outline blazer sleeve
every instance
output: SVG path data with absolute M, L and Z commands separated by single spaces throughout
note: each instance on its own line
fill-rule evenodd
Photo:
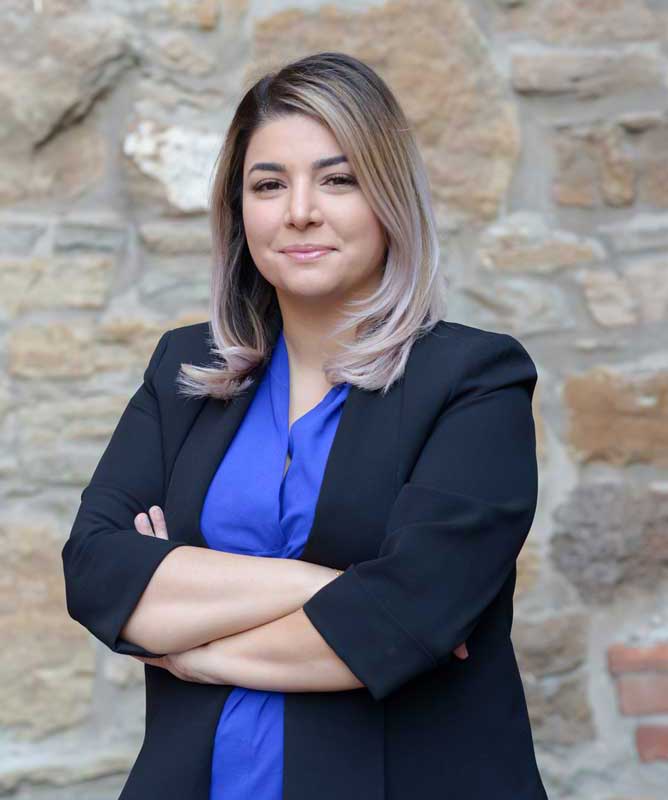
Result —
M 379 557 L 355 564 L 312 596 L 302 610 L 329 645 L 368 689 L 375 700 L 380 700 L 411 679 L 453 658 L 452 651 L 469 637 L 478 620 L 509 578 L 535 515 L 538 483 L 534 423 L 531 403 L 537 375 L 534 363 L 522 345 L 510 335 L 486 332 L 457 357 L 449 395 L 407 480 L 400 490 L 390 512 Z
M 154 378 L 168 345 L 169 330 L 160 339 L 144 373 L 143 383 L 129 401 L 91 478 L 81 495 L 81 502 L 68 538 L 62 550 L 67 610 L 70 616 L 85 627 L 97 638 L 117 653 L 152 657 L 158 655 L 123 639 L 119 635 L 159 564 L 167 554 L 184 543 L 141 535 L 134 527 L 134 517 L 154 504 L 163 505 L 165 475 L 163 459 L 160 416 Z

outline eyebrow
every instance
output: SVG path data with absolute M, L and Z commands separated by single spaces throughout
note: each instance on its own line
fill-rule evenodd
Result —
M 348 161 L 345 155 L 342 154 L 324 158 L 312 162 L 312 167 L 314 171 Z M 250 169 L 248 174 L 256 170 L 266 171 L 287 172 L 286 165 L 276 162 L 256 162 Z

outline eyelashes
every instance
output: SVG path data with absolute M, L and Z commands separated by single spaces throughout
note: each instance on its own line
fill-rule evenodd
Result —
M 341 181 L 335 184 L 329 184 L 338 186 L 349 185 L 355 185 L 357 182 L 355 178 L 349 175 L 337 175 L 328 177 L 325 181 L 326 184 L 332 181 Z M 277 180 L 269 180 L 255 186 L 253 190 L 254 192 L 261 193 L 265 191 L 270 191 L 266 187 L 273 185 L 281 185 Z

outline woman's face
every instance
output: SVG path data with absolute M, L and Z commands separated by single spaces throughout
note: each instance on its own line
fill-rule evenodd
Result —
M 376 288 L 380 281 L 385 260 L 386 246 L 382 227 L 357 183 L 350 167 L 345 159 L 325 166 L 314 164 L 317 160 L 345 157 L 331 131 L 319 122 L 305 115 L 294 113 L 268 123 L 256 131 L 250 139 L 243 167 L 243 219 L 249 251 L 259 271 L 276 289 L 278 296 L 293 304 L 298 299 L 336 304 L 344 300 L 365 295 Z M 301 261 L 281 251 L 286 247 L 306 244 L 322 245 L 331 249 L 319 258 Z

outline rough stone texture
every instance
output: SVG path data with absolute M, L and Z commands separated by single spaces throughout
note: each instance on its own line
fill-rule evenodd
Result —
M 123 16 L 134 18 L 138 23 L 158 27 L 169 25 L 176 25 L 197 30 L 215 30 L 220 21 L 223 3 L 219 0 L 93 0 L 93 4 L 96 9 L 123 14 Z M 234 10 L 235 5 L 245 9 L 247 5 L 247 0 L 233 0 L 233 2 L 224 2 L 226 10 Z
M 107 257 L 89 254 L 82 256 L 74 256 L 46 258 L 0 258 L 0 312 L 12 317 L 34 309 L 47 308 L 69 308 L 92 309 L 105 307 L 108 296 L 115 266 L 113 260 Z
M 127 247 L 128 233 L 127 226 L 121 218 L 108 212 L 92 213 L 77 213 L 71 220 L 66 217 L 61 219 L 54 225 L 53 238 L 53 247 L 56 252 L 107 252 L 116 254 L 123 253 Z
M 648 127 L 640 131 L 631 131 L 619 121 L 601 121 L 579 125 L 557 125 L 554 135 L 556 171 L 553 187 L 553 198 L 559 205 L 587 208 L 606 206 L 617 208 L 639 203 L 659 208 L 668 208 L 668 115 L 664 115 Z
M 581 100 L 588 100 L 612 94 L 637 90 L 665 89 L 667 79 L 666 72 L 667 62 L 655 49 L 636 46 L 624 49 L 573 50 L 563 49 L 538 50 L 534 47 L 518 46 L 512 49 L 511 58 L 512 87 L 522 94 L 562 95 L 571 94 Z
M 530 533 L 520 553 L 517 564 L 517 577 L 515 591 L 515 597 L 520 598 L 525 594 L 535 589 L 538 584 L 541 572 L 541 557 L 539 548 L 534 536 L 533 538 Z
M 668 523 L 668 491 L 665 486 L 651 487 L 645 490 L 608 482 L 583 484 L 575 488 L 566 502 L 559 506 L 554 513 L 555 528 L 551 541 L 551 557 L 554 564 L 578 589 L 584 601 L 590 603 L 610 603 L 623 597 L 655 591 L 658 583 L 668 577 L 668 537 L 664 534 Z
M 123 152 L 143 174 L 157 181 L 170 207 L 184 213 L 200 213 L 206 211 L 208 204 L 208 182 L 219 150 L 222 143 L 220 135 L 176 126 L 163 127 L 151 120 L 141 120 L 125 138 Z
M 519 616 L 514 623 L 512 637 L 517 650 L 518 664 L 523 674 L 530 672 L 534 677 L 543 677 L 567 673 L 583 665 L 587 656 L 588 618 L 581 609 L 573 608 L 560 610 L 558 615 L 533 618 Z
M 115 15 L 72 14 L 51 18 L 34 14 L 29 26 L 18 16 L 6 15 L 0 35 L 0 103 L 3 109 L 3 119 L 0 130 L 0 203 L 8 203 L 29 196 L 50 196 L 57 191 L 69 195 L 82 190 L 101 177 L 104 160 L 101 137 L 90 124 L 79 126 L 74 125 L 89 115 L 94 103 L 120 81 L 136 60 L 130 41 L 131 29 L 125 20 Z M 78 128 L 76 137 L 61 135 L 74 127 Z
M 639 252 L 652 249 L 668 250 L 668 213 L 656 213 L 654 214 L 639 214 L 632 217 L 623 224 L 611 224 L 599 226 L 599 233 L 610 240 L 612 246 L 616 252 L 627 253 Z
M 587 304 L 593 318 L 601 325 L 608 327 L 613 327 L 637 324 L 639 317 L 638 309 L 631 290 L 632 284 L 609 268 L 602 270 L 583 270 L 578 273 L 577 280 L 582 287 Z
M 34 404 L 29 407 L 16 409 L 14 421 L 17 427 L 17 453 L 25 478 L 37 485 L 56 485 L 71 484 L 75 486 L 86 485 L 99 458 L 101 449 L 106 445 L 128 400 L 128 394 L 112 396 L 106 393 L 101 396 Z
M 3 645 L 0 651 L 0 725 L 17 740 L 37 740 L 85 721 L 90 711 L 95 670 L 93 646 L 89 634 L 80 626 L 73 625 L 66 611 L 62 576 L 61 543 L 52 521 L 29 519 L 3 513 L 0 523 L 0 541 L 3 557 L 0 563 L 0 635 Z
M 161 66 L 168 70 L 172 70 L 180 75 L 185 74 L 199 77 L 211 73 L 215 66 L 214 61 L 199 49 L 195 40 L 184 32 L 170 31 L 161 31 L 154 34 L 151 45 L 154 49 L 153 56 L 157 59 Z
M 643 714 L 661 702 L 668 626 L 668 583 L 665 468 L 668 461 L 666 322 L 668 315 L 668 8 L 662 0 L 417 0 L 249 3 L 245 0 L 3 0 L 0 39 L 0 535 L 0 634 L 5 645 L 2 656 L 0 793 L 21 800 L 100 800 L 117 797 L 141 745 L 144 724 L 143 664 L 107 651 L 65 613 L 59 552 L 88 479 L 163 330 L 207 319 L 211 246 L 207 207 L 211 170 L 237 101 L 256 75 L 306 53 L 337 49 L 359 56 L 377 70 L 399 97 L 427 165 L 444 270 L 450 275 L 449 319 L 517 335 L 533 357 L 540 375 L 533 402 L 540 476 L 537 514 L 517 565 L 513 640 L 532 718 L 538 761 L 550 800 L 664 800 L 668 776 L 665 748 L 668 713 Z
M 668 363 L 666 358 L 648 358 L 635 364 L 615 365 L 601 365 L 581 374 L 568 377 L 564 385 L 563 400 L 570 415 L 568 442 L 573 457 L 584 462 L 597 460 L 618 465 L 637 463 L 647 463 L 665 466 L 668 462 Z
M 581 745 L 594 739 L 596 734 L 591 707 L 587 698 L 587 685 L 586 676 L 577 672 L 557 681 L 535 681 L 529 672 L 523 679 L 532 727 L 534 743 L 546 745 Z
M 123 317 L 119 315 L 97 325 L 54 323 L 46 325 L 25 326 L 12 332 L 8 346 L 8 370 L 10 375 L 25 378 L 58 378 L 73 379 L 89 377 L 99 372 L 118 371 L 130 369 L 139 370 L 145 367 L 161 333 L 167 328 L 201 321 L 207 317 L 205 312 L 191 315 L 184 315 L 171 323 L 159 320 L 152 321 L 131 316 Z
M 510 0 L 503 5 L 509 6 L 509 12 L 500 19 L 500 30 L 515 31 L 550 44 L 588 45 L 645 41 L 655 39 L 659 17 L 645 0 L 568 0 L 548 0 L 537 2 L 514 2 Z
M 299 40 L 302 53 L 330 50 L 333 41 L 344 41 L 348 52 L 358 54 L 379 72 L 392 87 L 413 126 L 428 166 L 435 203 L 456 219 L 493 219 L 497 214 L 510 180 L 519 149 L 520 137 L 515 112 L 492 61 L 490 52 L 465 3 L 439 0 L 391 0 L 383 5 L 352 13 L 327 4 L 316 13 L 289 9 L 258 23 L 255 36 L 256 56 L 252 72 L 253 76 L 295 56 L 294 43 Z
M 567 231 L 554 230 L 545 219 L 535 212 L 521 211 L 501 220 L 488 228 L 481 237 L 478 256 L 483 266 L 501 271 L 547 274 L 563 269 L 591 262 L 598 262 L 604 259 L 605 252 L 601 244 L 594 239 L 577 236 Z
M 498 283 L 480 279 L 473 282 L 468 280 L 462 285 L 461 290 L 464 297 L 473 301 L 470 313 L 475 315 L 481 327 L 503 330 L 521 338 L 533 334 L 568 330 L 575 327 L 575 322 L 566 298 L 557 286 L 541 284 L 520 278 L 509 278 Z
M 172 222 L 151 222 L 140 226 L 139 233 L 143 244 L 147 250 L 163 255 L 172 256 L 177 256 L 195 253 L 211 253 L 211 233 L 208 227 L 198 223 L 192 224 L 182 223 L 177 225 Z

